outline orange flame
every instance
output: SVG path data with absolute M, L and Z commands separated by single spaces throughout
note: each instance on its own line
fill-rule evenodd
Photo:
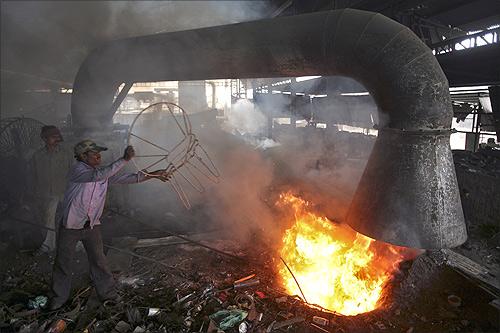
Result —
M 374 310 L 379 307 L 384 285 L 390 278 L 392 274 L 397 268 L 398 263 L 403 260 L 405 249 L 379 242 L 356 232 L 347 226 L 334 224 L 325 217 L 319 216 L 311 211 L 309 203 L 289 193 L 282 193 L 277 204 L 282 207 L 292 207 L 295 217 L 295 223 L 285 232 L 279 253 L 295 276 L 308 302 L 345 315 L 354 315 Z M 289 271 L 281 262 L 277 268 L 282 285 L 290 294 L 301 295 L 299 288 Z

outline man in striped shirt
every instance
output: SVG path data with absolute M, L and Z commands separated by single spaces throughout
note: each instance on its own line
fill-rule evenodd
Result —
M 62 206 L 62 221 L 59 234 L 56 257 L 53 270 L 52 289 L 53 296 L 49 308 L 53 310 L 60 308 L 69 298 L 71 287 L 71 270 L 76 242 L 82 241 L 88 256 L 91 279 L 98 295 L 101 300 L 112 299 L 117 297 L 114 287 L 115 282 L 106 261 L 103 249 L 103 243 L 100 228 L 100 220 L 104 207 L 108 184 L 126 184 L 139 183 L 154 178 L 167 181 L 168 177 L 164 169 L 148 173 L 129 173 L 119 174 L 120 170 L 134 157 L 135 153 L 132 145 L 126 148 L 123 157 L 104 167 L 99 167 L 101 160 L 100 152 L 108 149 L 100 146 L 90 140 L 85 140 L 78 143 L 74 148 L 74 154 L 77 161 L 69 171 L 67 184 Z

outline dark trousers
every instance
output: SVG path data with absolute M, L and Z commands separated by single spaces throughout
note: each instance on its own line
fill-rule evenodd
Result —
M 102 300 L 115 296 L 115 292 L 114 288 L 115 282 L 106 260 L 103 250 L 103 242 L 99 225 L 92 228 L 76 229 L 68 229 L 61 227 L 58 235 L 56 259 L 54 264 L 52 282 L 52 291 L 54 295 L 53 303 L 60 304 L 64 304 L 69 298 L 71 287 L 71 276 L 76 244 L 77 242 L 81 240 L 87 253 L 90 271 L 90 276 L 99 298 Z

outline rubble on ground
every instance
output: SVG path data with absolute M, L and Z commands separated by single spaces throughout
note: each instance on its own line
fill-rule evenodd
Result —
M 483 174 L 491 177 L 500 178 L 500 150 L 492 150 L 488 151 L 482 150 L 475 152 L 456 150 L 453 153 L 453 157 L 456 168 L 460 168 L 471 172 Z
M 176 332 L 252 333 L 285 332 L 429 332 L 455 331 L 480 332 L 496 329 L 476 311 L 470 299 L 477 299 L 479 295 L 468 295 L 461 284 L 458 288 L 452 284 L 449 277 L 439 283 L 442 274 L 438 260 L 424 255 L 416 260 L 415 271 L 411 271 L 412 262 L 402 262 L 400 273 L 391 280 L 391 289 L 387 294 L 384 306 L 374 311 L 356 316 L 346 316 L 305 304 L 299 296 L 288 295 L 277 285 L 273 267 L 275 263 L 271 252 L 265 249 L 248 251 L 239 248 L 235 242 L 225 241 L 212 242 L 211 246 L 239 256 L 241 261 L 189 244 L 172 244 L 160 246 L 135 248 L 134 253 L 151 259 L 147 261 L 135 256 L 126 271 L 117 273 L 118 290 L 121 297 L 121 301 L 107 301 L 100 303 L 92 289 L 84 284 L 75 288 L 71 299 L 63 309 L 53 312 L 39 309 L 36 304 L 43 303 L 42 297 L 48 290 L 49 275 L 45 272 L 42 278 L 37 272 L 38 265 L 24 266 L 25 275 L 12 271 L 2 275 L 2 287 L 0 295 L 0 332 L 136 332 Z M 432 293 L 419 300 L 426 285 L 422 274 L 434 278 Z M 25 259 L 30 257 L 27 253 L 22 255 Z

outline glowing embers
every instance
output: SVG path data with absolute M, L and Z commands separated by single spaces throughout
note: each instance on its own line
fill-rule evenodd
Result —
M 294 274 L 308 303 L 315 304 L 344 315 L 354 315 L 374 310 L 379 307 L 385 284 L 390 278 L 401 260 L 406 249 L 393 246 L 371 239 L 354 231 L 347 226 L 333 223 L 326 218 L 319 216 L 312 212 L 309 203 L 289 193 L 280 194 L 279 206 L 284 209 L 291 209 L 295 218 L 294 224 L 284 233 L 279 253 Z M 277 267 L 282 285 L 293 296 L 302 294 L 288 269 L 280 262 Z

